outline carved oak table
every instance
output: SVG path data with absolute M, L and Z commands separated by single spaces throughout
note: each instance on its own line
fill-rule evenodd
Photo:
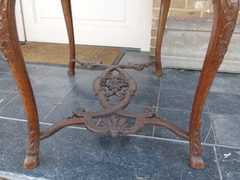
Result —
M 136 82 L 128 74 L 124 69 L 131 69 L 140 70 L 152 64 L 156 65 L 156 75 L 161 76 L 162 72 L 160 59 L 163 34 L 170 4 L 170 0 L 161 0 L 158 33 L 156 47 L 155 60 L 141 64 L 118 65 L 110 66 L 99 64 L 89 64 L 75 59 L 75 47 L 71 8 L 71 0 L 61 0 L 69 38 L 70 52 L 69 69 L 68 74 L 73 76 L 74 72 L 75 61 L 85 65 L 90 69 L 97 67 L 101 67 L 105 69 L 101 75 L 93 82 L 93 89 L 104 109 L 105 110 L 94 112 L 86 112 L 82 107 L 72 112 L 72 116 L 53 125 L 44 131 L 40 132 L 39 126 L 38 113 L 33 92 L 22 54 L 16 29 L 15 12 L 15 0 L 0 0 L 0 44 L 4 59 L 8 62 L 10 68 L 19 90 L 26 111 L 28 127 L 28 141 L 24 163 L 24 168 L 36 168 L 39 164 L 39 149 L 40 141 L 52 135 L 59 130 L 65 127 L 75 125 L 85 125 L 89 131 L 99 134 L 110 134 L 114 137 L 120 134 L 131 134 L 139 132 L 145 126 L 159 126 L 164 127 L 185 140 L 189 141 L 190 151 L 190 166 L 196 169 L 204 169 L 204 163 L 202 157 L 202 151 L 200 139 L 200 131 L 202 110 L 211 85 L 227 50 L 233 32 L 235 27 L 239 8 L 239 0 L 213 0 L 214 20 L 209 44 L 201 74 L 196 91 L 192 109 L 189 127 L 189 131 L 186 131 L 167 121 L 163 120 L 157 116 L 155 112 L 148 110 L 141 113 L 127 112 L 124 109 L 129 103 L 137 88 Z M 119 97 L 119 102 L 116 106 L 109 103 L 110 96 L 115 96 Z M 103 122 L 99 125 L 93 124 L 92 118 L 104 117 Z M 127 118 L 135 119 L 135 124 L 132 126 L 128 125 Z

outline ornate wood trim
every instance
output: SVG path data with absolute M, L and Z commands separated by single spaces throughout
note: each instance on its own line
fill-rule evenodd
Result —
M 198 169 L 204 169 L 204 164 L 201 156 L 202 154 L 202 150 L 200 141 L 200 137 L 201 117 L 204 104 L 210 88 L 219 67 L 223 60 L 226 53 L 235 27 L 238 14 L 239 6 L 239 0 L 213 0 L 214 15 L 214 19 L 211 36 L 207 52 L 201 74 L 200 78 L 196 92 L 192 109 L 190 124 L 189 128 L 190 144 L 190 164 L 193 168 Z
M 0 0 L 0 42 L 1 50 L 3 53 L 4 57 L 7 61 L 11 70 L 23 102 L 25 109 L 28 121 L 28 143 L 26 151 L 26 157 L 24 163 L 24 168 L 32 168 L 36 167 L 39 163 L 38 157 L 39 151 L 39 126 L 37 110 L 35 100 L 30 82 L 19 43 L 16 25 L 15 14 L 15 0 Z

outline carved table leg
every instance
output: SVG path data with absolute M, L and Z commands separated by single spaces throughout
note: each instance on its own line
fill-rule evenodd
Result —
M 190 164 L 192 168 L 199 169 L 204 169 L 204 164 L 201 156 L 202 152 L 200 137 L 201 115 L 205 101 L 212 83 L 219 67 L 223 60 L 225 54 L 226 54 L 229 43 L 236 24 L 236 21 L 238 13 L 238 0 L 213 0 L 214 15 L 214 19 L 212 31 L 210 40 L 202 71 L 196 92 L 193 105 L 191 117 L 189 130 L 190 142 Z
M 26 68 L 20 46 L 17 32 L 15 16 L 15 0 L 0 0 L 0 40 L 1 50 L 3 53 L 3 58 L 8 62 L 9 66 L 14 78 L 23 102 L 25 109 L 28 121 L 27 120 L 28 126 L 28 143 L 26 151 L 26 157 L 24 163 L 24 168 L 33 168 L 39 165 L 39 124 L 36 104 L 32 89 Z
M 161 56 L 161 51 L 163 36 L 166 22 L 168 13 L 171 0 L 161 0 L 160 11 L 158 24 L 157 37 L 155 53 L 155 60 L 159 61 L 156 64 L 156 75 L 158 76 L 162 76 Z
M 75 59 L 75 42 L 74 37 L 73 22 L 72 17 L 71 4 L 71 0 L 61 0 L 62 6 L 63 11 L 66 25 L 68 34 L 69 44 L 70 52 L 69 67 L 68 74 L 70 75 L 74 75 L 75 73 L 75 62 L 71 61 L 71 59 Z

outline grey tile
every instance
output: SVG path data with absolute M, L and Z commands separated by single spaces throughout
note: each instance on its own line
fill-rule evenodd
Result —
M 11 71 L 10 70 L 9 66 L 8 65 L 7 61 L 2 59 L 2 54 L 0 51 L 0 72 L 3 73 Z
M 233 116 L 217 114 L 213 114 L 211 115 L 214 127 L 214 131 L 216 136 L 216 139 L 218 144 L 231 146 L 240 147 L 240 140 L 239 142 L 240 136 L 240 131 L 239 133 L 240 125 L 240 116 Z
M 16 92 L 10 92 L 4 91 L 0 91 L 0 109 L 12 100 L 18 96 L 18 93 Z
M 85 108 L 86 112 L 100 111 L 104 109 L 103 108 L 98 101 L 88 101 L 79 99 L 65 98 L 61 101 L 61 104 L 57 105 L 54 109 L 44 120 L 44 122 L 55 123 L 61 120 L 62 119 L 68 118 L 72 113 L 73 111 L 74 110 L 78 108 Z
M 195 92 L 190 90 L 184 89 L 169 89 L 162 87 L 160 95 L 160 100 L 159 107 L 161 108 L 165 108 L 179 110 L 184 110 L 191 111 L 192 107 L 193 100 L 194 98 Z M 203 111 L 205 112 L 207 111 L 206 107 L 205 105 Z
M 146 127 L 135 136 L 121 136 L 113 139 L 109 136 L 98 136 L 80 128 L 73 127 L 66 128 L 58 132 L 53 136 L 41 142 L 40 153 L 41 164 L 38 168 L 31 170 L 24 170 L 22 166 L 27 142 L 27 126 L 26 122 L 15 121 L 7 119 L 0 119 L 0 172 L 6 172 L 16 174 L 22 177 L 30 176 L 34 178 L 59 179 L 202 179 L 220 179 L 214 152 L 214 139 L 207 108 L 205 106 L 202 118 L 201 141 L 207 143 L 207 146 L 203 144 L 203 157 L 207 167 L 200 171 L 191 169 L 188 164 L 188 143 L 174 141 L 180 139 L 160 126 L 155 129 L 155 137 L 151 137 L 153 133 L 153 127 Z M 99 70 L 87 70 L 77 67 L 75 76 L 67 76 L 67 66 L 49 66 L 37 64 L 26 64 L 35 91 L 40 120 L 49 123 L 54 123 L 70 115 L 73 109 L 80 107 L 85 107 L 87 111 L 96 111 L 104 109 L 96 99 L 92 90 L 92 82 L 103 72 Z M 191 108 L 200 71 L 187 71 L 171 69 L 163 69 L 163 77 L 155 77 L 155 67 L 151 66 L 140 72 L 133 70 L 126 70 L 138 83 L 138 89 L 136 95 L 132 97 L 132 101 L 124 110 L 132 112 L 142 112 L 145 108 L 158 109 L 159 117 L 166 118 L 186 130 L 188 129 Z M 236 74 L 218 73 L 208 97 L 208 106 L 212 116 L 215 135 L 218 144 L 217 149 L 218 161 L 223 179 L 230 179 L 239 178 L 239 150 L 238 133 L 240 117 L 239 110 L 240 105 L 239 86 L 239 80 L 240 76 Z M 6 106 L 18 93 L 15 83 L 6 61 L 0 58 L 0 116 L 26 119 L 22 103 L 19 96 Z M 119 64 L 136 63 L 143 63 L 153 59 L 147 52 L 127 52 Z M 159 108 L 157 103 L 160 89 L 161 90 Z M 41 130 L 46 129 L 49 125 L 41 125 Z M 135 121 L 130 119 L 129 123 L 133 125 Z M 233 149 L 220 146 L 233 146 Z M 95 123 L 101 119 L 94 119 Z M 161 81 L 161 89 L 158 88 Z M 113 97 L 112 103 L 116 102 Z M 160 138 L 167 138 L 166 141 Z
M 146 86 L 146 88 L 152 87 L 159 88 L 161 79 L 162 78 L 155 75 L 155 70 L 153 69 L 150 70 L 152 71 L 148 71 L 144 70 L 141 72 L 133 70 L 129 70 L 127 71 L 131 77 L 135 80 L 138 85 L 138 87 Z
M 217 147 L 217 155 L 221 172 L 222 176 L 222 178 L 227 180 L 240 179 L 240 168 L 239 170 L 240 164 L 240 149 L 229 148 L 223 147 Z
M 180 143 L 144 138 L 140 138 L 128 136 L 119 137 L 114 139 L 108 136 L 100 136 L 92 134 L 84 130 L 67 128 L 61 131 L 49 138 L 41 142 L 40 151 L 40 165 L 36 169 L 28 170 L 24 170 L 22 166 L 22 162 L 24 158 L 26 142 L 26 132 L 27 128 L 25 123 L 12 121 L 1 120 L 0 130 L 1 140 L 0 159 L 2 163 L 0 165 L 0 171 L 10 172 L 16 174 L 24 175 L 38 178 L 55 179 L 61 180 L 62 179 L 138 179 L 142 178 L 153 179 L 168 179 L 173 180 L 181 178 L 186 180 L 197 179 L 219 179 L 218 169 L 215 161 L 213 148 L 209 146 L 203 146 L 203 156 L 207 167 L 203 170 L 194 170 L 188 164 L 188 145 L 185 143 Z M 14 131 L 11 130 L 13 127 Z
M 16 98 L 0 110 L 0 116 L 10 117 L 13 118 L 26 119 L 26 116 L 24 107 L 21 99 L 19 95 L 17 98 Z M 49 97 L 36 95 L 35 97 L 38 111 L 39 120 L 40 120 L 41 122 L 56 105 L 54 104 L 60 100 L 60 98 L 58 97 Z
M 89 81 L 83 80 L 81 80 L 75 84 L 73 88 L 69 91 L 65 97 L 68 98 L 76 98 L 86 100 L 92 100 L 97 101 L 97 97 L 92 89 L 92 84 L 94 83 Z
M 101 70 L 80 70 L 82 71 L 78 71 L 80 72 L 74 76 L 79 76 L 77 75 L 83 73 L 82 76 L 81 81 L 86 82 L 94 83 L 92 82 L 99 76 L 100 76 L 103 71 Z
M 9 73 L 4 74 L 2 77 L 1 75 L 0 82 L 0 90 L 5 91 L 19 92 L 18 91 L 18 90 L 15 82 L 11 74 Z
M 240 86 L 240 79 L 238 78 L 228 78 L 226 77 L 222 78 L 216 77 L 214 80 L 214 81 L 210 90 L 210 92 L 227 93 L 233 94 L 240 95 L 240 90 L 239 92 Z
M 59 68 L 61 67 L 52 69 L 46 73 L 43 77 L 35 81 L 32 84 L 33 89 L 35 94 L 40 95 L 50 96 L 63 97 L 66 95 L 79 80 L 80 78 L 80 76 L 73 76 L 67 75 L 66 70 L 67 72 L 67 68 Z
M 159 88 L 151 87 L 142 86 L 138 86 L 137 92 L 136 93 L 132 98 L 130 105 L 141 106 L 145 107 L 149 107 L 153 108 L 157 107 L 158 100 L 159 94 Z
M 185 131 L 189 131 L 190 116 L 191 112 L 189 111 L 182 111 L 165 109 L 161 109 L 158 111 L 158 115 L 162 118 L 167 118 L 168 121 L 172 123 L 185 130 Z M 208 114 L 203 113 L 202 116 L 201 135 L 201 141 L 202 143 L 206 143 L 215 144 L 213 133 L 212 131 L 210 119 Z M 178 137 L 169 131 L 161 127 L 156 127 L 155 131 L 154 136 L 164 138 L 172 139 L 176 139 L 180 140 L 182 139 Z
M 164 69 L 163 73 L 161 86 L 167 89 L 171 88 L 174 89 L 186 89 L 190 91 L 192 90 L 194 93 L 196 90 L 200 74 L 200 72 L 198 71 L 179 70 L 168 69 Z
M 229 94 L 225 93 L 218 93 L 210 92 L 207 99 L 208 106 L 211 113 L 221 114 L 236 115 L 240 115 L 239 106 L 240 108 L 240 95 Z
M 1 73 L 0 71 L 0 79 L 2 75 L 3 77 L 5 74 L 6 73 Z
M 216 78 L 224 78 L 222 79 L 229 78 L 239 78 L 240 76 L 239 74 L 235 73 L 229 73 L 219 72 L 216 74 Z
M 27 69 L 29 76 L 31 80 L 31 81 L 35 81 L 42 78 L 45 74 L 53 68 L 54 67 L 40 64 L 26 64 Z

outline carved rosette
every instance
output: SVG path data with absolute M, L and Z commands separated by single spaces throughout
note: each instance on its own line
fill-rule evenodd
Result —
M 125 90 L 129 87 L 129 85 L 126 77 L 122 74 L 116 75 L 111 74 L 113 73 L 109 73 L 109 74 L 102 78 L 102 89 L 104 90 L 105 98 L 108 100 L 110 100 L 110 97 L 115 96 L 119 97 L 119 98 L 121 101 L 124 97 Z
M 108 118 L 103 118 L 102 122 L 99 124 L 99 128 L 100 127 L 106 131 L 110 132 L 109 133 L 112 137 L 116 137 L 120 134 L 125 134 L 125 129 L 131 126 L 127 123 L 127 122 L 126 118 L 119 117 L 119 116 L 114 115 Z

